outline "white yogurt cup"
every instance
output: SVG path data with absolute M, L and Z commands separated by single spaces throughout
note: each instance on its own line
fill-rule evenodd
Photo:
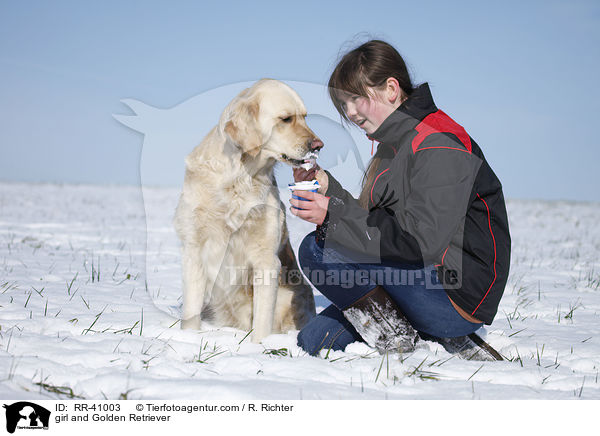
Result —
M 288 188 L 292 191 L 304 191 L 317 192 L 320 186 L 317 180 L 311 181 L 304 181 L 288 184 Z M 299 200 L 305 201 L 309 201 L 302 197 L 292 194 L 292 198 Z M 300 208 L 293 206 L 291 206 L 299 210 L 305 210 Z

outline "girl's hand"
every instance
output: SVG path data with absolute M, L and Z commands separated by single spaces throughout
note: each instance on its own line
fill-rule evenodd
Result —
M 318 190 L 319 193 L 324 195 L 327 191 L 328 187 L 328 176 L 326 172 L 317 165 L 315 163 L 314 167 L 307 171 L 302 168 L 293 168 L 294 182 L 318 180 L 320 186 Z
M 292 214 L 314 224 L 321 225 L 324 220 L 328 210 L 329 198 L 321 194 L 308 191 L 293 191 L 293 195 L 304 198 L 309 201 L 297 200 L 293 198 L 289 200 L 293 207 L 289 208 Z M 303 211 L 296 208 L 304 209 Z

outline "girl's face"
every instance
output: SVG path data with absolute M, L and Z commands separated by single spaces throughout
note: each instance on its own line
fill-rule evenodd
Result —
M 369 94 L 373 94 L 369 98 L 341 91 L 338 96 L 342 108 L 350 120 L 368 134 L 375 132 L 383 122 L 399 105 L 394 98 L 391 102 L 386 92 L 377 90 L 373 88 L 368 88 Z

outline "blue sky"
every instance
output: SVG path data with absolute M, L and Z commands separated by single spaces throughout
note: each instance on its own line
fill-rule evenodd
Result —
M 538 2 L 398 2 L 210 2 L 151 2 L 1 1 L 0 6 L 0 180 L 44 182 L 122 184 L 139 184 L 143 136 L 119 123 L 112 115 L 132 113 L 120 100 L 130 98 L 164 110 L 175 107 L 196 96 L 227 85 L 266 77 L 325 85 L 341 49 L 370 36 L 388 40 L 404 55 L 416 83 L 429 82 L 437 105 L 467 129 L 482 148 L 490 164 L 501 179 L 507 198 L 566 199 L 600 201 L 598 167 L 600 151 L 596 132 L 599 96 L 600 3 L 592 1 Z M 181 179 L 178 169 L 165 168 L 165 185 Z M 223 100 L 222 106 L 205 112 L 209 121 L 228 103 Z

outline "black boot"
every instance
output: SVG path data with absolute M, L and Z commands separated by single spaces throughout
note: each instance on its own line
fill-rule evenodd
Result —
M 387 293 L 383 287 L 378 286 L 349 307 L 342 311 L 345 317 L 354 327 L 367 344 L 382 353 L 389 352 L 409 352 L 414 351 L 417 334 L 397 305 Z

